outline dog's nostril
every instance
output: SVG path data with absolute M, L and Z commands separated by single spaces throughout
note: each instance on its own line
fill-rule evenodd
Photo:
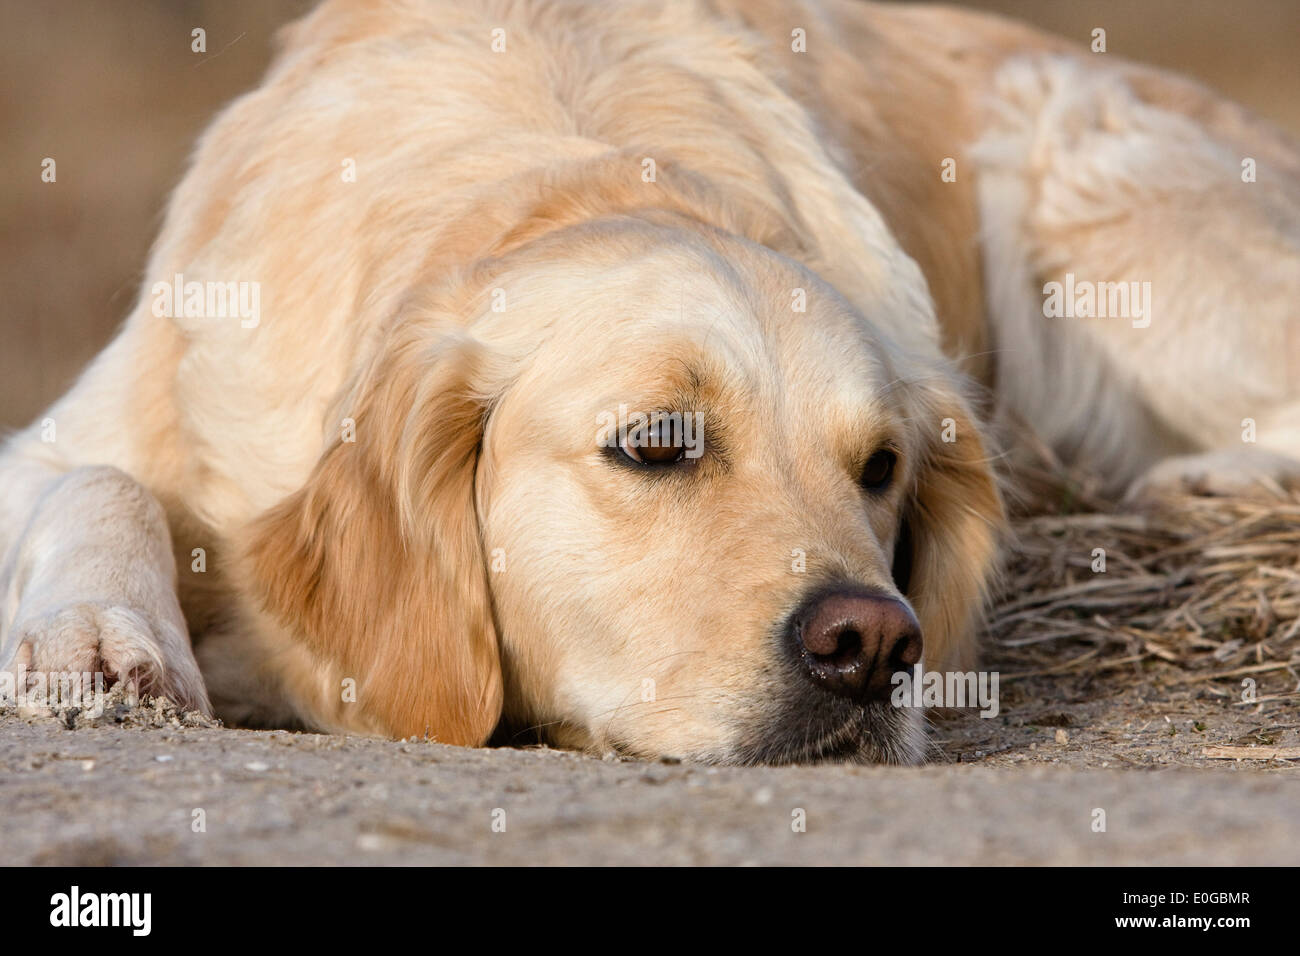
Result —
M 912 668 L 921 660 L 923 648 L 919 629 L 914 631 L 910 630 L 905 631 L 895 643 L 890 653 L 889 662 L 894 671 Z
M 850 669 L 861 665 L 863 654 L 863 637 L 857 630 L 847 628 L 834 635 L 835 642 L 833 650 L 826 653 L 819 653 L 810 649 L 810 652 L 819 662 L 841 670 Z

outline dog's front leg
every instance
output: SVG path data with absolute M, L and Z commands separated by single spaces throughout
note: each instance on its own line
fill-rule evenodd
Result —
M 176 571 L 165 514 L 157 500 L 128 474 L 109 466 L 90 466 L 59 472 L 41 463 L 12 455 L 0 464 L 0 486 L 3 490 L 0 580 L 4 601 L 0 627 L 0 669 L 21 676 L 103 673 L 106 682 L 122 681 L 133 691 L 164 694 L 183 707 L 211 711 L 176 594 Z

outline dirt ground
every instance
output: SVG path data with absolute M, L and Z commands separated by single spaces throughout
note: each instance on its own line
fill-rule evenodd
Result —
M 1295 722 L 1270 727 L 1196 690 L 1167 691 L 1154 675 L 1148 685 L 1128 684 L 1120 696 L 1066 677 L 1003 693 L 1003 716 L 990 720 L 962 716 L 936 725 L 934 763 L 919 769 L 851 766 L 726 768 L 607 759 L 548 749 L 460 749 L 433 743 L 225 729 L 163 708 L 112 706 L 94 723 L 0 711 L 0 844 L 6 864 L 69 865 L 198 864 L 346 865 L 351 864 L 1039 864 L 1300 865 L 1300 749 Z M 1236 748 L 1230 760 L 1207 757 L 1218 747 Z M 801 809 L 806 829 L 794 830 Z

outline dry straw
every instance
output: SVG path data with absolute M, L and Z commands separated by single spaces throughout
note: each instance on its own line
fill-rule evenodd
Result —
M 990 616 L 990 651 L 1009 680 L 1052 674 L 1107 672 L 1108 681 L 1151 671 L 1153 663 L 1166 662 L 1159 682 L 1185 685 L 1203 682 L 1241 698 L 1250 678 L 1257 687 L 1255 701 L 1241 700 L 1243 706 L 1291 709 L 1300 701 L 1300 494 L 1279 491 L 1256 499 L 1180 495 L 1129 508 L 1104 499 L 1097 492 L 1100 483 L 1083 475 L 1069 474 L 1045 451 L 1038 449 L 1039 463 L 1018 469 L 1020 491 L 1002 584 Z M 1096 549 L 1104 549 L 1105 572 L 1095 572 Z

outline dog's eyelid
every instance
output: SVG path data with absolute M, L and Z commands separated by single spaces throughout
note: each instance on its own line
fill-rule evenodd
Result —
M 857 456 L 852 463 L 854 467 L 860 470 L 872 456 L 882 452 L 892 453 L 900 463 L 904 457 L 904 451 L 903 442 L 892 434 L 888 434 L 883 437 L 874 437 L 864 444 L 858 446 Z

